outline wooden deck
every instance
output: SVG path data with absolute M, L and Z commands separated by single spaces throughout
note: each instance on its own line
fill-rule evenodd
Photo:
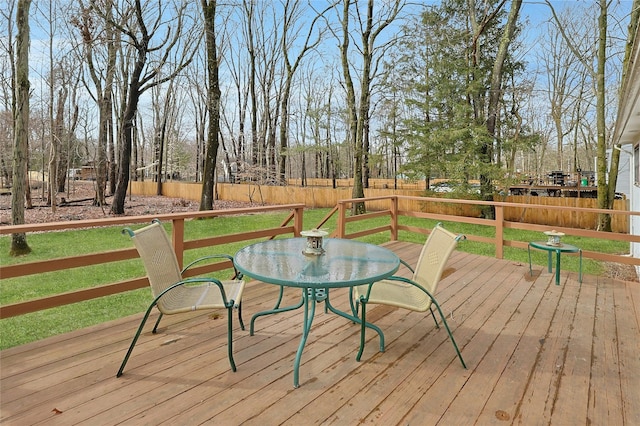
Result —
M 338 316 L 318 310 L 303 356 L 300 371 L 301 388 L 293 389 L 292 367 L 301 332 L 302 312 L 296 311 L 259 318 L 254 337 L 236 327 L 234 349 L 238 372 L 231 373 L 226 354 L 226 321 L 223 314 L 199 313 L 164 318 L 159 334 L 152 336 L 153 314 L 121 378 L 114 377 L 141 315 L 54 337 L 1 352 L 0 423 L 10 425 L 214 424 L 218 425 L 397 424 L 547 424 L 640 425 L 640 285 L 587 275 L 580 287 L 575 273 L 562 273 L 561 287 L 554 284 L 554 275 L 536 266 L 533 280 L 528 273 L 528 265 L 454 252 L 437 295 L 469 369 L 463 369 L 443 329 L 436 329 L 430 317 L 397 309 L 371 305 L 367 318 L 385 330 L 387 351 L 379 354 L 377 336 L 372 331 L 361 363 L 355 362 L 360 328 Z M 252 282 L 247 287 L 243 306 L 246 325 L 253 313 L 273 306 L 278 289 L 274 286 Z M 407 260 L 415 260 L 421 247 L 407 243 L 392 243 L 387 245 Z M 347 309 L 346 290 L 331 291 L 334 305 Z M 298 301 L 299 291 L 288 289 L 285 302 Z

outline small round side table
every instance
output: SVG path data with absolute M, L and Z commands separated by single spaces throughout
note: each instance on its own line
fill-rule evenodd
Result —
M 561 253 L 579 253 L 579 282 L 582 283 L 582 249 L 569 244 L 561 243 L 558 245 L 550 245 L 545 242 L 536 241 L 528 244 L 529 263 L 530 269 L 530 274 L 533 276 L 531 260 L 531 247 L 548 252 L 548 272 L 552 273 L 552 253 L 556 253 L 556 275 L 555 279 L 556 285 L 559 285 L 560 279 L 561 261 L 560 263 Z

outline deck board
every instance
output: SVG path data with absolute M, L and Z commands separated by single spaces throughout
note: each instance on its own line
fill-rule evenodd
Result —
M 367 344 L 361 363 L 355 360 L 359 342 L 359 327 L 318 307 L 300 367 L 300 388 L 293 389 L 293 363 L 302 328 L 300 310 L 257 318 L 254 336 L 248 336 L 249 319 L 253 313 L 274 307 L 278 287 L 250 281 L 242 303 L 247 330 L 242 331 L 234 317 L 234 356 L 239 371 L 230 371 L 226 350 L 226 314 L 198 312 L 165 318 L 157 335 L 150 334 L 157 314 L 151 316 L 121 378 L 114 376 L 141 317 L 140 314 L 0 352 L 0 423 L 10 425 L 37 424 L 186 424 L 380 424 L 640 424 L 640 317 L 640 284 L 586 275 L 581 286 L 575 273 L 562 272 L 560 287 L 545 267 L 535 265 L 532 277 L 526 264 L 455 252 L 449 261 L 437 297 L 469 369 L 463 369 L 443 328 L 436 329 L 430 316 L 384 306 L 368 306 L 367 317 L 385 332 L 386 351 L 379 353 L 376 332 L 367 332 Z M 422 246 L 395 241 L 386 245 L 413 264 Z M 330 292 L 333 305 L 348 310 L 348 292 L 342 288 Z M 299 301 L 299 289 L 286 289 L 282 306 Z

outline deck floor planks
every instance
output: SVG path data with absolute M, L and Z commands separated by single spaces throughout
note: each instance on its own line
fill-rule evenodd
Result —
M 190 359 L 198 360 L 206 358 L 203 362 L 207 363 L 218 371 L 229 370 L 229 365 L 221 358 L 227 353 L 225 348 L 212 349 L 209 343 L 200 343 L 196 354 L 194 348 L 179 352 L 176 360 L 172 363 L 164 360 L 141 367 L 138 372 L 131 374 L 135 380 L 130 380 L 123 378 L 111 380 L 114 376 L 112 368 L 105 372 L 105 380 L 111 384 L 100 388 L 100 392 L 95 392 L 90 388 L 91 395 L 81 394 L 72 394 L 66 398 L 61 398 L 55 407 L 65 413 L 64 419 L 60 417 L 61 423 L 70 422 L 88 421 L 93 418 L 100 417 L 114 421 L 121 415 L 127 412 L 127 408 L 135 399 L 139 403 L 138 410 L 146 407 L 139 399 L 147 397 L 151 393 L 157 393 L 159 389 L 165 389 L 164 383 L 170 383 L 171 390 L 170 395 L 190 385 L 180 378 L 180 376 L 166 377 L 164 367 L 175 368 L 191 369 L 196 367 L 197 362 L 191 362 L 189 368 L 180 363 L 184 359 L 181 354 L 191 352 Z M 109 398 L 110 404 L 99 404 L 102 398 Z M 109 415 L 109 410 L 115 410 L 119 415 Z M 155 384 L 149 391 L 149 381 Z M 208 359 L 207 355 L 214 359 L 220 358 L 213 362 Z M 151 407 L 163 399 L 150 403 Z M 146 375 L 152 378 L 145 381 Z M 221 353 L 216 357 L 215 352 Z
M 115 376 L 118 366 L 112 365 L 109 370 L 104 367 L 96 369 L 96 365 L 101 366 L 100 360 L 113 359 L 114 356 L 120 356 L 120 361 L 124 353 L 122 350 L 115 351 L 111 348 L 109 357 L 103 354 L 94 358 L 93 362 L 84 362 L 79 369 L 74 355 L 71 351 L 60 363 L 66 362 L 68 368 L 59 370 L 57 369 L 52 373 L 44 376 L 44 379 L 36 379 L 36 394 L 31 394 L 26 397 L 21 398 L 18 402 L 29 402 L 34 405 L 37 400 L 41 404 L 54 398 L 59 399 L 76 388 L 86 386 L 92 390 L 90 384 Z M 113 390 L 117 390 L 119 387 L 117 383 L 112 383 Z M 87 398 L 87 393 L 78 397 L 82 399 Z M 163 338 L 158 334 L 154 341 Z M 134 330 L 139 325 L 131 323 Z M 27 387 L 34 388 L 33 382 Z M 131 336 L 130 330 L 127 335 Z M 96 373 L 100 374 L 96 378 Z M 177 350 L 180 348 L 171 348 Z M 96 352 L 101 351 L 98 348 Z M 106 391 L 103 388 L 101 392 Z
M 559 286 L 550 283 L 548 290 L 553 296 L 551 300 L 554 306 L 550 309 L 543 309 L 542 313 L 549 315 L 548 322 L 549 326 L 545 334 L 540 338 L 541 346 L 534 366 L 535 370 L 529 381 L 523 397 L 526 403 L 521 406 L 515 418 L 516 422 L 521 422 L 525 424 L 532 418 L 538 418 L 542 422 L 549 422 L 554 411 L 559 389 L 559 382 L 566 359 L 566 355 L 568 348 L 570 331 L 573 326 L 579 287 L 574 285 L 567 285 L 566 276 L 561 281 Z
M 581 285 L 574 281 L 564 284 L 578 286 L 579 290 L 576 302 L 576 310 L 572 326 L 569 332 L 566 354 L 559 379 L 559 385 L 560 389 L 556 401 L 556 409 L 552 412 L 551 423 L 556 424 L 575 422 L 589 423 L 586 417 L 588 410 L 589 388 L 592 360 L 594 325 L 596 314 L 595 310 L 596 302 L 596 287 L 591 285 Z
M 587 420 L 593 424 L 623 424 L 621 401 L 621 390 L 619 386 L 610 386 L 610 377 L 620 377 L 620 361 L 618 357 L 616 340 L 617 336 L 616 324 L 617 320 L 614 305 L 613 293 L 610 288 L 602 288 L 608 284 L 596 286 L 597 295 L 595 305 L 595 317 L 593 341 L 592 361 L 589 390 L 589 404 L 586 414 Z M 612 407 L 611 411 L 607 407 Z
M 293 359 L 299 343 L 299 332 L 295 330 L 289 330 L 289 335 L 294 337 L 284 345 L 276 346 L 275 351 L 287 351 L 281 356 L 275 355 L 279 360 L 277 364 L 268 365 L 266 368 L 262 367 L 253 375 L 249 377 L 238 387 L 226 389 L 216 396 L 215 400 L 237 400 L 239 392 L 249 393 L 248 397 L 255 396 L 256 402 L 248 406 L 237 407 L 231 406 L 226 407 L 222 406 L 212 410 L 208 406 L 201 404 L 193 407 L 185 414 L 187 418 L 195 423 L 203 422 L 215 417 L 218 420 L 226 418 L 232 418 L 239 423 L 253 415 L 257 415 L 266 406 L 278 403 L 293 387 Z M 340 351 L 336 351 L 332 346 L 353 335 L 353 330 L 349 330 L 348 322 L 340 317 L 322 321 L 311 330 L 316 332 L 314 344 L 307 347 L 303 353 L 303 361 L 300 367 L 301 379 L 305 374 L 314 375 L 317 369 L 322 368 L 323 362 L 330 363 L 344 363 L 345 354 Z M 352 365 L 344 368 L 347 374 L 353 369 Z M 264 354 L 264 358 L 273 358 L 273 354 Z M 320 356 L 325 353 L 331 356 L 324 358 Z M 258 365 L 265 365 L 258 359 Z M 182 415 L 178 419 L 184 419 Z
M 470 370 L 463 370 L 444 329 L 436 330 L 429 316 L 383 306 L 369 307 L 368 317 L 385 331 L 387 352 L 378 354 L 377 334 L 367 331 L 367 347 L 361 363 L 355 362 L 360 328 L 346 319 L 321 313 L 320 305 L 301 361 L 301 388 L 292 388 L 293 359 L 302 331 L 300 310 L 257 319 L 255 337 L 240 329 L 234 317 L 234 354 L 239 372 L 231 373 L 226 353 L 226 320 L 224 312 L 216 322 L 204 315 L 166 316 L 158 336 L 151 335 L 152 317 L 121 379 L 114 376 L 138 324 L 139 315 L 0 352 L 1 389 L 0 422 L 7 425 L 38 424 L 158 424 L 163 419 L 165 424 L 238 424 L 237 419 L 246 419 L 246 424 L 374 423 L 403 424 L 414 419 L 424 423 L 425 400 L 436 405 L 434 419 L 449 423 L 504 424 L 560 421 L 561 407 L 576 398 L 576 411 L 583 414 L 573 420 L 595 423 L 640 424 L 640 357 L 640 289 L 637 284 L 587 275 L 581 289 L 575 272 L 563 272 L 561 286 L 554 286 L 554 276 L 539 266 L 533 277 L 529 277 L 528 265 L 454 252 L 437 295 Z M 247 326 L 252 313 L 273 307 L 278 287 L 250 282 L 244 297 L 244 315 Z M 422 245 L 409 243 L 385 244 L 415 262 Z M 331 291 L 332 303 L 341 309 L 348 308 L 347 292 Z M 283 305 L 299 300 L 299 290 L 287 289 Z M 490 322 L 506 312 L 512 312 L 499 328 Z M 588 367 L 578 359 L 590 347 Z M 166 357 L 182 361 L 184 368 L 165 362 Z M 270 422 L 259 414 L 262 407 L 268 410 Z M 477 392 L 484 377 L 488 391 Z M 527 273 L 504 270 L 520 266 Z M 510 418 L 496 416 L 502 409 Z M 560 372 L 548 368 L 560 364 Z M 529 288 L 521 298 L 522 286 Z M 163 400 L 151 407 L 150 401 Z
M 321 349 L 321 353 L 314 353 L 312 349 L 304 348 L 301 369 L 301 379 L 307 370 L 312 373 L 313 369 L 321 367 L 314 359 L 325 353 L 338 353 L 331 347 L 323 349 L 320 342 L 326 339 L 333 341 L 338 337 L 338 344 L 343 344 L 342 341 L 354 336 L 356 329 L 345 319 L 337 317 L 332 314 L 326 315 L 320 311 L 322 305 L 318 305 L 316 315 L 309 339 L 317 339 L 318 344 L 314 347 Z M 292 336 L 291 341 L 287 342 L 289 352 L 285 356 L 281 356 L 283 366 L 274 366 L 273 371 L 279 370 L 278 375 L 271 378 L 264 384 L 267 386 L 284 379 L 287 384 L 285 388 L 287 392 L 292 386 L 293 359 L 298 345 L 302 327 L 300 311 L 293 311 L 259 318 L 263 321 L 260 327 L 264 327 L 264 320 L 282 318 L 282 316 L 299 317 L 300 325 L 284 331 Z M 188 413 L 190 420 L 203 421 L 211 417 L 212 411 L 208 407 L 204 407 L 205 412 L 202 418 L 197 417 L 198 406 L 193 408 L 193 413 Z M 244 407 L 241 413 L 234 413 L 233 418 L 240 420 L 247 412 L 251 411 L 251 407 Z M 260 401 L 263 405 L 270 397 L 260 392 L 260 388 L 253 391 L 260 394 Z M 256 335 L 250 339 L 256 339 L 263 328 L 257 328 Z M 353 358 L 355 358 L 357 347 L 354 340 L 353 349 Z M 353 369 L 352 365 L 346 369 L 347 373 Z M 326 324 L 332 324 L 332 328 L 326 329 Z M 337 344 L 332 342 L 327 346 L 334 346 Z M 273 354 L 269 352 L 268 357 L 273 358 Z M 277 401 L 283 395 L 277 395 Z M 337 360 L 337 364 L 345 360 Z M 337 292 L 333 289 L 332 296 Z M 261 343 L 254 343 L 253 346 L 259 345 Z M 347 300 L 346 294 L 342 299 Z M 343 327 L 347 324 L 351 327 Z M 305 362 L 307 358 L 309 365 Z M 257 408 L 263 406 L 258 404 Z
M 19 390 L 33 392 L 46 390 L 47 394 L 58 397 L 65 394 L 66 389 L 73 389 L 76 383 L 63 382 L 58 378 L 69 374 L 65 371 L 58 371 L 57 363 L 67 369 L 72 368 L 77 376 L 71 381 L 82 382 L 84 375 L 89 374 L 95 371 L 95 362 L 101 360 L 95 356 L 96 348 L 84 356 L 79 356 L 80 351 L 86 346 L 84 339 L 78 337 L 74 339 L 61 340 L 60 345 L 53 345 L 57 350 L 66 349 L 64 357 L 48 352 L 43 359 L 63 359 L 55 363 L 40 363 L 40 367 L 45 373 L 38 377 L 37 382 L 32 382 L 26 387 L 14 374 L 11 381 L 12 386 L 22 385 L 17 392 L 15 390 L 9 393 L 9 398 L 3 398 L 3 405 L 14 399 L 25 398 Z M 184 324 L 190 325 L 189 319 L 194 316 L 209 315 L 201 312 L 194 314 L 187 314 L 176 316 L 166 316 L 163 320 L 159 332 L 155 337 L 148 332 L 155 322 L 157 314 L 152 314 L 147 323 L 146 330 L 141 336 L 124 374 L 135 364 L 137 358 L 145 353 L 145 348 L 151 348 L 150 352 L 156 353 L 157 339 L 170 340 L 176 338 L 180 339 L 180 333 L 184 333 Z M 133 318 L 114 321 L 109 333 L 102 340 L 104 345 L 97 349 L 104 353 L 103 357 L 108 357 L 114 353 L 119 353 L 122 358 L 127 348 L 122 349 L 122 342 L 128 346 L 141 318 L 137 315 Z M 2 358 L 3 370 L 7 361 L 25 355 L 25 351 L 16 351 L 17 354 Z M 82 334 L 87 338 L 91 338 L 91 332 L 96 327 L 90 327 Z M 34 345 L 34 350 L 38 352 L 42 349 L 39 345 Z M 164 331 L 169 329 L 169 336 L 175 336 L 167 338 Z M 30 393 L 32 401 L 40 400 Z M 155 359 L 147 358 L 145 362 L 151 362 Z M 60 340 L 58 335 L 51 340 Z M 114 375 L 119 365 L 113 368 Z M 223 323 L 226 330 L 226 321 L 219 321 Z M 29 377 L 34 378 L 33 371 Z M 3 380 L 3 385 L 9 381 Z M 226 349 L 226 339 L 224 343 Z
M 197 395 L 191 395 L 193 390 L 200 388 L 203 383 L 211 381 L 223 381 L 218 391 L 222 392 L 231 385 L 237 385 L 247 374 L 242 372 L 238 354 L 234 354 L 240 374 L 230 372 L 226 355 L 226 346 L 223 346 L 220 355 L 215 357 L 211 356 L 200 357 L 184 361 L 187 376 L 175 366 L 169 365 L 167 369 L 163 371 L 171 378 L 166 385 L 157 388 L 140 396 L 127 401 L 114 408 L 115 413 L 108 417 L 123 416 L 126 421 L 158 403 L 174 404 L 173 398 L 174 394 L 172 384 L 176 381 L 184 380 L 190 383 L 179 395 L 188 394 L 195 398 L 202 398 L 208 395 L 198 396 L 198 392 L 193 392 Z M 254 347 L 261 347 L 261 355 L 267 354 L 269 359 L 273 359 L 271 351 L 281 347 L 286 349 L 285 341 L 273 338 L 262 339 L 258 336 L 253 336 Z M 275 323 L 271 326 L 276 331 L 282 328 L 282 323 Z M 222 363 L 227 366 L 228 373 L 224 371 L 223 367 L 215 368 L 218 362 Z M 142 371 L 140 374 L 154 378 L 154 373 Z M 241 343 L 235 342 L 234 346 L 236 350 L 240 349 Z M 245 342 L 249 337 L 244 335 L 239 342 Z M 209 371 L 218 372 L 216 376 L 210 376 Z M 283 357 L 291 356 L 291 351 L 286 352 Z M 284 335 L 289 340 L 295 340 Z M 290 302 L 286 298 L 285 303 Z M 259 341 L 264 340 L 267 344 Z M 173 360 L 168 360 L 172 364 Z M 185 405 L 183 409 L 188 409 Z
M 623 417 L 627 425 L 640 425 L 640 305 L 640 292 L 638 288 L 640 284 L 636 283 L 620 283 L 608 284 L 613 291 L 614 303 L 616 313 L 617 341 L 617 346 L 620 362 L 620 383 L 623 407 Z
M 520 398 L 526 388 L 541 346 L 540 338 L 546 334 L 548 327 L 548 315 L 540 315 L 539 308 L 550 310 L 554 307 L 544 301 L 549 299 L 548 287 L 553 284 L 549 280 L 539 279 L 531 281 L 528 270 L 524 272 L 523 280 L 516 284 L 520 287 L 528 287 L 528 291 L 520 302 L 500 333 L 502 339 L 502 333 L 507 334 L 506 338 L 515 343 L 515 347 L 506 348 L 510 358 L 500 373 L 475 422 L 480 425 L 493 423 L 497 420 L 508 421 L 513 419 L 521 402 Z
M 189 351 L 189 346 L 180 346 L 189 340 L 184 337 L 190 335 L 203 333 L 204 337 L 220 341 L 219 346 L 225 351 L 219 356 L 225 360 L 227 368 L 229 368 L 226 353 L 226 319 L 212 321 L 202 320 L 208 322 L 213 322 L 225 332 L 216 332 L 215 328 L 207 330 L 186 332 L 185 327 L 192 327 L 188 319 L 196 317 L 207 318 L 210 313 L 199 311 L 201 312 L 172 316 L 166 316 L 161 324 L 158 334 L 154 335 L 149 332 L 157 318 L 155 314 L 149 319 L 128 364 L 123 377 L 112 383 L 111 387 L 101 389 L 95 399 L 108 392 L 118 392 L 128 384 L 123 382 L 131 368 L 135 369 L 136 359 L 144 362 L 143 367 L 152 369 L 147 373 L 151 375 L 164 370 L 166 366 L 181 361 L 173 357 L 175 353 L 181 354 L 187 359 L 194 354 Z M 119 340 L 126 342 L 125 350 L 120 348 L 117 352 L 121 360 L 139 323 L 139 316 Z M 68 405 L 54 408 L 65 410 L 69 407 L 74 407 L 74 400 L 86 401 L 88 394 L 74 395 L 75 399 L 65 400 Z M 105 380 L 114 376 L 119 364 L 111 366 L 109 371 L 105 371 L 101 379 Z M 190 346 L 196 351 L 202 350 L 204 339 L 191 342 Z M 43 391 L 59 399 L 61 395 L 49 388 L 43 388 Z M 177 343 L 165 345 L 165 341 L 176 341 Z M 37 419 L 22 419 L 32 422 Z M 65 383 L 61 383 L 61 387 L 65 388 Z M 90 367 L 95 371 L 95 365 Z M 225 337 L 220 342 L 221 336 Z
M 466 409 L 472 408 L 471 412 L 480 413 L 496 387 L 509 363 L 520 341 L 527 323 L 519 318 L 529 319 L 535 309 L 534 305 L 527 302 L 529 294 L 533 291 L 530 285 L 526 282 L 524 268 L 517 268 L 502 282 L 501 286 L 510 286 L 511 290 L 502 300 L 496 300 L 496 308 L 492 317 L 482 328 L 487 330 L 486 342 L 482 342 L 479 346 L 488 347 L 488 350 L 477 365 L 473 374 L 464 385 L 466 391 L 454 400 L 440 420 L 444 424 L 450 424 L 456 421 L 455 414 Z M 467 418 L 465 422 L 476 422 L 476 418 Z M 488 333 L 489 330 L 495 330 L 493 336 Z M 508 299 L 509 303 L 504 302 Z
M 457 371 L 458 376 L 466 380 L 469 375 L 468 370 L 462 369 L 453 347 L 449 341 L 445 330 L 441 328 L 440 333 L 439 345 L 430 352 L 413 351 L 409 356 L 418 358 L 414 369 L 405 373 L 407 377 L 395 389 L 393 398 L 387 398 L 379 402 L 365 420 L 378 424 L 396 424 L 402 421 L 406 412 L 418 409 L 418 404 L 423 394 L 433 389 L 441 375 L 451 367 Z M 456 292 L 466 301 L 461 309 L 457 311 L 454 317 L 458 321 L 448 321 L 451 329 L 469 369 L 474 369 L 481 353 L 471 352 L 469 346 L 478 328 L 472 328 L 468 324 L 482 324 L 490 313 L 493 303 L 488 300 L 491 293 L 505 291 L 500 289 L 501 280 L 499 276 L 508 276 L 508 271 L 498 273 L 490 268 L 482 270 L 485 265 L 481 264 L 471 269 L 479 274 L 475 275 L 474 280 L 482 289 L 481 293 L 477 295 L 477 287 L 467 285 L 463 287 L 463 291 Z M 403 364 L 400 368 L 405 368 Z
M 478 395 L 477 405 L 483 398 L 483 392 L 491 389 L 492 385 L 490 377 L 492 373 L 482 366 L 487 362 L 491 364 L 497 355 L 487 352 L 494 348 L 498 353 L 504 349 L 496 346 L 496 340 L 515 307 L 502 308 L 504 301 L 514 297 L 516 301 L 524 297 L 526 289 L 514 285 L 522 278 L 523 267 L 509 262 L 493 278 L 496 282 L 496 289 L 487 288 L 487 297 L 477 311 L 482 313 L 468 320 L 469 324 L 478 324 L 482 331 L 474 334 L 471 340 L 464 348 L 465 353 L 471 358 L 476 379 L 469 382 L 473 376 L 466 377 L 447 372 L 452 366 L 448 366 L 443 375 L 423 394 L 410 414 L 402 419 L 403 423 L 414 424 L 423 418 L 429 423 L 434 424 L 441 421 L 447 424 L 443 417 L 457 399 L 461 389 L 465 388 L 466 400 L 463 404 L 473 405 L 474 395 Z M 474 418 L 462 418 L 463 423 L 474 422 Z M 476 412 L 481 410 L 481 405 Z
M 407 380 L 416 375 L 420 375 L 426 360 L 430 358 L 437 349 L 443 351 L 444 356 L 452 360 L 456 367 L 462 368 L 444 328 L 436 329 L 429 314 L 424 314 L 411 312 L 407 314 L 407 328 L 402 337 L 403 346 L 401 354 L 388 370 L 382 371 L 371 388 L 364 387 L 357 399 L 342 407 L 333 417 L 338 423 L 344 418 L 346 412 L 348 416 L 355 410 L 361 410 L 358 414 L 364 417 L 384 411 L 396 411 L 392 409 L 383 409 L 377 408 L 379 404 L 390 403 L 385 400 L 390 392 L 389 388 L 397 389 Z M 448 321 L 458 344 L 462 348 L 463 342 L 455 329 L 459 321 L 463 319 L 465 315 L 464 311 L 458 310 L 453 320 L 450 316 Z M 435 294 L 439 298 L 456 284 L 464 283 L 466 281 L 453 275 L 447 278 L 449 285 L 443 281 L 443 290 Z M 397 392 L 403 400 L 392 402 L 400 405 L 413 404 L 412 400 L 416 396 L 409 394 L 405 395 L 401 392 Z M 456 300 L 451 298 L 445 301 L 439 300 L 443 305 L 443 310 Z M 464 297 L 467 297 L 461 291 L 465 286 L 464 284 L 452 293 Z M 480 272 L 479 265 L 472 265 L 473 270 Z M 424 330 L 414 326 L 424 322 Z M 469 362 L 464 350 L 462 350 L 463 356 Z M 465 306 L 464 309 L 474 309 L 474 307 Z M 375 361 L 384 361 L 379 356 Z
M 361 364 L 356 363 L 355 358 L 359 341 L 359 326 L 352 324 L 348 324 L 350 343 L 346 340 L 337 342 L 334 346 L 341 345 L 353 348 L 353 352 L 334 362 L 328 357 L 330 351 L 336 351 L 335 347 L 328 348 L 320 355 L 329 362 L 318 363 L 316 359 L 308 361 L 314 369 L 323 368 L 318 373 L 317 378 L 307 384 L 303 382 L 303 369 L 307 368 L 304 362 L 301 368 L 301 389 L 309 390 L 312 386 L 318 388 L 318 392 L 288 392 L 284 399 L 280 403 L 301 407 L 298 411 L 307 413 L 322 405 L 318 403 L 319 393 L 336 393 L 336 387 L 339 380 L 330 386 L 325 385 L 324 380 L 337 373 L 337 378 L 352 376 L 354 371 L 354 364 L 356 369 L 362 369 Z M 254 421 L 270 424 L 276 424 L 287 419 L 280 418 L 282 411 L 279 404 L 275 404 L 265 409 L 253 409 L 254 415 L 248 419 L 250 424 Z M 384 306 L 382 309 L 372 310 L 367 319 L 379 325 L 378 317 L 394 321 L 395 311 Z M 371 331 L 368 335 L 368 347 L 377 348 L 378 336 Z M 394 340 L 387 332 L 386 336 L 387 346 Z M 343 305 L 348 300 L 346 292 L 343 296 Z M 309 339 L 313 338 L 315 328 L 312 327 Z M 307 422 L 312 422 L 312 418 L 304 416 Z M 357 371 L 358 382 L 362 383 L 361 377 Z M 343 321 L 349 322 L 345 319 L 338 319 Z M 344 369 L 344 373 L 339 372 Z

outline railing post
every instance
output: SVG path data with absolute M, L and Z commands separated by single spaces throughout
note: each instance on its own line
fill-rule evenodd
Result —
M 303 219 L 304 207 L 298 207 L 294 209 L 294 235 L 295 237 L 299 237 L 301 232 L 303 228 Z
M 172 219 L 172 242 L 179 266 L 182 268 L 184 263 L 183 254 L 184 256 L 184 219 Z
M 344 238 L 345 232 L 346 234 L 345 212 L 345 203 L 339 201 L 338 203 L 338 207 L 337 230 L 337 237 L 340 238 Z
M 496 258 L 503 259 L 504 249 L 504 206 L 496 205 L 495 208 L 495 227 L 496 239 L 495 243 L 496 247 Z
M 398 196 L 392 196 L 390 200 L 391 202 L 391 241 L 397 241 L 398 239 Z

